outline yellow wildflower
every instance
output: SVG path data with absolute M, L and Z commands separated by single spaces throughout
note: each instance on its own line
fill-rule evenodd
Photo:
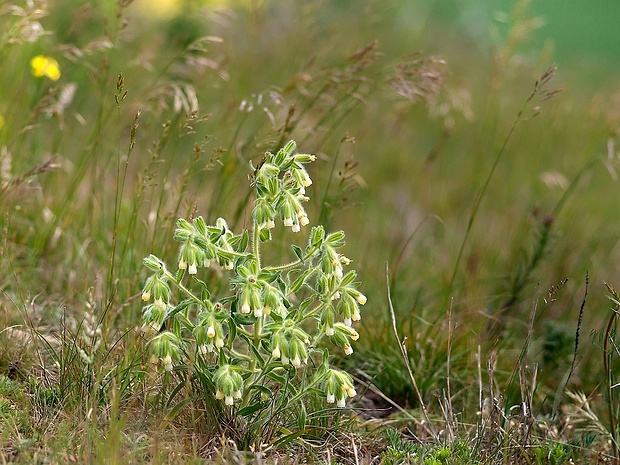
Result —
M 33 76 L 37 77 L 41 77 L 45 76 L 54 81 L 56 81 L 60 78 L 61 74 L 59 64 L 54 58 L 41 55 L 33 57 L 30 62 Z

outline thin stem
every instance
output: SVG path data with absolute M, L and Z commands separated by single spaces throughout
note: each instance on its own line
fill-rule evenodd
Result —
M 614 461 L 613 462 L 614 464 L 618 464 L 620 456 L 616 427 L 616 419 L 615 415 L 612 389 L 613 383 L 613 376 L 610 364 L 612 358 L 612 354 L 609 350 L 609 342 L 613 335 L 611 335 L 614 323 L 616 318 L 619 305 L 616 305 L 609 320 L 604 334 L 603 351 L 603 364 L 606 377 L 607 403 L 609 419 L 609 423 Z
M 475 200 L 469 219 L 466 231 L 456 260 L 446 296 L 450 298 L 459 268 L 463 253 L 479 209 L 481 203 L 489 186 L 494 173 L 505 152 L 507 146 L 516 128 L 521 121 L 527 105 L 531 102 L 541 89 L 551 78 L 555 69 L 552 67 L 543 75 L 541 79 L 536 81 L 533 91 L 529 95 L 516 115 L 510 128 L 502 143 L 501 147 L 497 153 L 492 166 Z
M 303 264 L 315 254 L 320 249 L 315 246 L 310 251 L 310 252 L 301 258 L 293 262 L 286 264 L 278 266 L 273 266 L 265 267 L 264 270 L 270 272 L 285 271 L 296 267 Z
M 391 297 L 389 274 L 389 268 L 386 264 L 386 273 L 387 291 L 388 305 L 392 322 L 392 328 L 398 344 L 411 381 L 423 414 L 426 421 L 428 430 L 433 438 L 437 439 L 438 437 L 433 424 L 430 418 L 421 393 L 419 389 L 409 361 L 409 357 L 403 341 L 400 339 L 397 328 L 396 322 L 396 318 Z
M 260 228 L 256 221 L 253 222 L 252 239 L 252 245 L 253 255 L 256 261 L 259 274 L 261 271 L 260 250 L 259 246 L 260 242 Z M 253 344 L 257 351 L 259 350 L 264 317 L 261 314 L 257 319 L 254 325 L 253 332 Z M 250 363 L 250 373 L 255 373 L 257 361 L 253 356 Z
M 174 285 L 187 295 L 188 297 L 201 306 L 205 303 L 200 299 L 192 292 L 184 286 L 181 282 L 177 281 L 175 277 L 167 270 L 165 270 L 164 273 L 166 277 L 174 283 Z

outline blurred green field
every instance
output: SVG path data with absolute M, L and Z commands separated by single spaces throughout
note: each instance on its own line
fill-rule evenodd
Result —
M 363 463 L 611 463 L 618 459 L 617 339 L 613 289 L 620 287 L 619 204 L 620 64 L 619 8 L 613 0 L 595 2 L 453 1 L 159 2 L 24 2 L 0 0 L 0 371 L 0 457 L 8 461 L 178 463 L 255 459 L 261 447 L 267 460 L 289 461 L 296 452 L 302 462 Z M 309 399 L 307 429 L 290 417 L 272 439 L 238 439 L 225 425 L 208 423 L 204 396 L 178 372 L 176 391 L 148 371 L 149 350 L 140 331 L 142 308 L 139 297 L 147 275 L 141 260 L 152 252 L 174 264 L 179 250 L 171 237 L 178 217 L 228 218 L 233 231 L 251 224 L 248 176 L 267 151 L 276 151 L 293 138 L 300 152 L 316 154 L 307 210 L 312 223 L 347 232 L 346 255 L 352 259 L 368 299 L 357 329 L 361 336 L 351 356 L 334 355 L 332 362 L 353 374 L 360 395 L 350 410 L 325 409 Z M 39 54 L 58 60 L 59 80 L 31 75 L 31 59 Z M 286 245 L 291 233 L 277 233 L 267 257 L 294 257 Z M 223 287 L 221 273 L 208 272 L 209 286 Z M 171 396 L 158 405 L 148 393 L 156 390 Z M 36 420 L 12 413 L 18 408 Z

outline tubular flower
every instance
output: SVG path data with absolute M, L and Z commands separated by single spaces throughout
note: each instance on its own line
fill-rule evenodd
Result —
M 173 367 L 173 361 L 179 359 L 179 346 L 180 342 L 178 338 L 174 333 L 166 331 L 159 334 L 151 340 L 151 345 L 154 353 L 161 361 L 166 371 L 172 371 Z
M 61 75 L 60 67 L 58 63 L 54 58 L 42 55 L 38 55 L 30 60 L 31 70 L 33 76 L 38 77 L 47 77 L 53 81 L 57 81 Z
M 217 303 L 214 305 L 207 301 L 207 310 L 200 313 L 198 319 L 198 323 L 193 330 L 199 353 L 203 356 L 213 352 L 216 349 L 221 349 L 225 344 L 225 335 L 223 326 L 226 316 L 225 312 L 220 312 L 216 309 L 221 309 L 221 305 Z
M 343 371 L 334 369 L 330 369 L 323 387 L 323 390 L 326 396 L 327 403 L 333 403 L 337 401 L 337 406 L 341 408 L 345 407 L 347 398 L 353 398 L 357 393 L 353 386 L 353 381 L 350 375 Z
M 243 379 L 240 373 L 239 374 L 240 367 L 233 365 L 226 364 L 221 366 L 214 375 L 213 380 L 216 387 L 216 399 L 223 400 L 227 406 L 232 406 L 234 402 L 242 397 Z

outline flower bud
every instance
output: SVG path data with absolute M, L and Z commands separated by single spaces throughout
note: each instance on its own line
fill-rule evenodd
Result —
M 173 367 L 172 362 L 172 357 L 168 354 L 162 358 L 162 362 L 166 371 L 172 371 Z

